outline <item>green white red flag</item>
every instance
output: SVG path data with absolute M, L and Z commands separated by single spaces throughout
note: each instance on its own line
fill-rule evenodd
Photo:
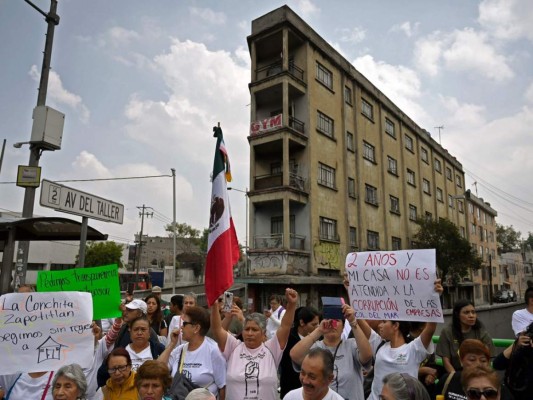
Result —
M 207 299 L 209 306 L 213 305 L 221 295 L 233 285 L 233 268 L 239 258 L 239 248 L 235 229 L 232 218 L 227 190 L 227 182 L 231 181 L 231 173 L 228 155 L 224 142 L 221 127 L 213 127 L 214 135 L 217 139 L 212 176 L 212 192 L 211 199 L 207 256 L 205 274 L 205 287 Z

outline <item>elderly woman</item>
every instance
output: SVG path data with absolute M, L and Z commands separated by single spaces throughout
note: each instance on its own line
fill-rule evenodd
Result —
M 172 381 L 168 367 L 164 364 L 160 362 L 152 360 L 148 360 L 138 370 L 135 376 L 134 382 L 139 394 L 139 400 L 170 400 L 170 397 L 164 396 Z
M 220 399 L 224 400 L 224 389 L 226 385 L 226 361 L 222 356 L 215 342 L 205 337 L 210 325 L 209 314 L 203 307 L 191 306 L 186 308 L 182 316 L 182 325 L 181 332 L 177 329 L 172 333 L 169 345 L 157 360 L 169 366 L 173 376 L 177 373 L 182 373 L 196 385 L 207 389 Z M 176 347 L 180 333 L 186 344 Z
M 78 364 L 70 364 L 62 367 L 56 372 L 52 384 L 52 392 L 54 400 L 86 400 L 87 383 L 86 378 L 82 369 Z
M 227 377 L 226 398 L 231 399 L 256 398 L 264 400 L 275 400 L 279 397 L 277 392 L 278 382 L 277 370 L 286 344 L 294 317 L 298 295 L 294 289 L 286 289 L 285 295 L 287 302 L 286 312 L 282 319 L 280 327 L 272 338 L 265 342 L 266 321 L 264 315 L 257 313 L 252 313 L 246 317 L 243 330 L 243 341 L 238 340 L 222 328 L 220 314 L 217 309 L 213 308 L 211 314 L 211 327 L 213 336 L 224 356 L 227 361 Z
M 363 381 L 363 370 L 370 369 L 372 360 L 372 350 L 368 339 L 358 325 L 353 308 L 345 304 L 342 309 L 345 319 L 340 320 L 324 320 L 308 335 L 302 338 L 290 351 L 290 357 L 295 364 L 301 365 L 304 358 L 311 348 L 319 347 L 330 351 L 334 359 L 334 377 L 329 387 L 345 399 L 358 400 L 364 400 Z M 354 337 L 346 340 L 341 339 L 345 320 L 351 327 Z
M 468 300 L 461 300 L 456 302 L 453 308 L 452 323 L 444 328 L 441 332 L 439 340 L 436 349 L 436 354 L 442 357 L 444 367 L 447 373 L 451 373 L 461 369 L 461 365 L 458 353 L 459 347 L 464 339 L 479 339 L 489 348 L 491 356 L 495 356 L 495 348 L 492 342 L 492 338 L 484 328 L 482 323 L 477 317 L 476 311 L 472 302 Z
M 129 352 L 123 348 L 116 348 L 111 352 L 107 358 L 106 363 L 110 377 L 102 389 L 104 396 L 104 400 L 138 400 L 138 392 L 134 383 L 135 373 L 132 369 L 132 363 Z
M 463 388 L 468 400 L 501 400 L 501 383 L 498 374 L 490 368 L 486 366 L 478 366 L 476 367 L 468 368 L 463 371 L 461 381 Z
M 382 400 L 430 400 L 430 396 L 421 382 L 417 379 L 405 373 L 393 373 L 385 376 L 383 379 L 383 386 L 380 398 Z

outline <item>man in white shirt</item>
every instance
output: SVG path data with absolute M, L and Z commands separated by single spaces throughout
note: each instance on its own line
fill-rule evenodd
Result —
M 343 398 L 329 387 L 334 377 L 334 359 L 332 354 L 329 350 L 316 347 L 311 349 L 302 362 L 300 374 L 300 381 L 303 387 L 290 391 L 285 395 L 284 400 L 342 400 Z
M 281 296 L 277 295 L 271 295 L 269 301 L 270 299 L 270 309 L 265 311 L 264 314 L 267 319 L 266 332 L 267 339 L 271 339 L 281 324 L 281 320 L 285 312 L 285 308 L 281 304 Z
M 513 313 L 512 320 L 512 328 L 517 338 L 520 333 L 525 331 L 529 325 L 533 322 L 533 287 L 529 287 L 525 292 L 524 296 L 526 308 L 518 310 Z

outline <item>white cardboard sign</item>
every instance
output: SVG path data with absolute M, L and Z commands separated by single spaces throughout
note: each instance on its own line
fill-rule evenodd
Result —
M 92 309 L 91 293 L 73 292 L 49 292 L 47 293 L 12 293 L 0 296 L 0 352 L 1 356 L 0 375 L 14 374 L 20 372 L 33 372 L 57 370 L 62 366 L 67 364 L 76 363 L 85 368 L 90 366 L 93 358 L 94 346 L 94 338 L 91 327 Z
M 351 305 L 356 312 L 356 318 L 378 320 L 393 320 L 439 322 L 444 322 L 441 304 L 438 293 L 434 292 L 434 283 L 436 276 L 435 249 L 426 250 L 408 250 L 384 252 L 371 252 L 349 253 L 346 258 L 346 271 L 349 282 L 348 291 Z

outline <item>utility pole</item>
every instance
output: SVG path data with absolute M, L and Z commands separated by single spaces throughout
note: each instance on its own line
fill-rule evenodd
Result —
M 492 254 L 489 253 L 489 272 L 488 276 L 489 280 L 489 304 L 492 305 L 493 303 L 493 285 L 492 266 Z
M 441 144 L 441 130 L 445 129 L 444 128 L 444 126 L 442 125 L 440 126 L 433 127 L 438 130 L 439 134 L 439 144 Z
M 44 16 L 47 23 L 47 31 L 39 86 L 38 91 L 37 106 L 46 106 L 47 89 L 51 59 L 55 26 L 59 24 L 60 17 L 56 14 L 58 1 L 56 0 L 51 0 L 50 9 L 49 13 L 44 12 L 28 0 L 24 1 Z M 18 246 L 16 267 L 15 286 L 18 284 L 25 284 L 26 273 L 29 251 L 29 241 L 20 241 Z M 35 187 L 26 187 L 23 204 L 22 218 L 29 218 L 33 217 L 33 213 L 35 198 Z M 33 167 L 38 167 L 41 154 L 44 149 L 39 143 L 30 143 L 30 154 L 28 166 Z
M 139 272 L 140 266 L 142 259 L 143 228 L 144 222 L 144 217 L 153 217 L 153 212 L 148 212 L 145 210 L 152 210 L 154 209 L 150 207 L 146 207 L 144 204 L 140 207 L 136 207 L 141 211 L 139 213 L 139 217 L 141 217 L 141 227 L 139 239 L 139 248 L 137 264 L 136 273 L 136 288 L 139 282 Z

